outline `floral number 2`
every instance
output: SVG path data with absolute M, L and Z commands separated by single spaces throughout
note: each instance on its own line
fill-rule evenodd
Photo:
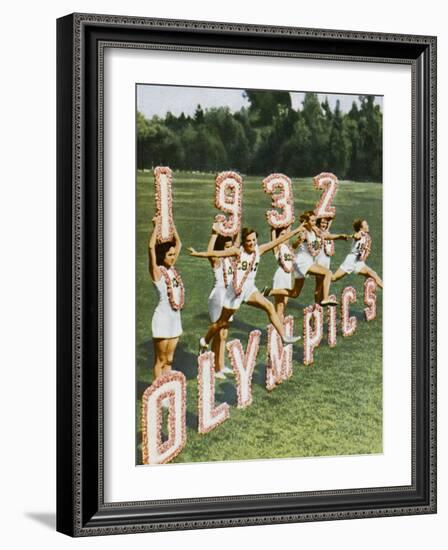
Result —
M 331 205 L 338 189 L 338 179 L 333 173 L 321 173 L 313 178 L 314 186 L 317 189 L 322 190 L 321 196 L 316 206 L 315 211 L 316 216 L 326 218 L 333 218 L 336 213 L 336 208 Z
M 338 189 L 338 179 L 333 173 L 321 173 L 313 178 L 314 186 L 316 189 L 323 190 L 320 199 L 316 205 L 314 212 L 315 212 L 316 216 L 329 219 L 327 230 L 328 232 L 330 229 L 331 223 L 336 214 L 336 208 L 332 204 Z M 323 243 L 326 254 L 330 256 L 334 255 L 334 240 L 327 240 Z

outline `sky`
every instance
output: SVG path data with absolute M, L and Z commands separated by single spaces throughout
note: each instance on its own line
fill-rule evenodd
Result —
M 169 111 L 175 116 L 179 116 L 183 111 L 185 115 L 193 115 L 199 103 L 204 110 L 211 107 L 228 106 L 231 112 L 239 111 L 243 106 L 249 106 L 248 102 L 243 96 L 243 90 L 239 89 L 209 88 L 174 86 L 142 85 L 137 85 L 137 109 L 144 114 L 147 119 L 155 115 L 162 117 Z M 359 106 L 358 95 L 346 94 L 334 94 L 318 93 L 319 100 L 323 102 L 326 96 L 333 110 L 339 98 L 340 107 L 343 112 L 349 111 L 354 100 Z M 293 109 L 300 109 L 304 96 L 304 92 L 291 92 Z M 383 98 L 375 95 L 375 102 L 380 105 L 381 111 Z

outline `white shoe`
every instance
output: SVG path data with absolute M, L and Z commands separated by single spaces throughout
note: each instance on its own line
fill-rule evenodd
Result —
M 215 372 L 215 378 L 222 379 L 226 379 L 226 378 L 225 374 L 221 371 L 217 371 L 219 372 Z
M 301 338 L 301 336 L 284 336 L 282 340 L 283 342 L 283 344 L 287 345 L 292 344 L 300 340 Z
M 206 342 L 204 337 L 201 337 L 199 341 L 199 354 L 205 353 L 208 349 L 208 345 Z
M 221 372 L 223 372 L 225 374 L 233 374 L 233 369 L 225 365 L 222 370 Z

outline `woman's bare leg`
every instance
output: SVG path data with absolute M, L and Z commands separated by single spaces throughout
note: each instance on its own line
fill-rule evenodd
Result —
M 165 340 L 158 338 L 153 338 L 154 356 L 154 380 L 155 380 L 162 375 L 163 368 L 164 364 L 163 360 L 164 350 L 164 344 Z
M 323 294 L 321 301 L 326 301 L 329 299 L 330 287 L 332 279 L 332 272 L 326 268 L 317 264 L 314 264 L 309 268 L 308 273 L 323 278 L 322 290 Z
M 221 371 L 224 367 L 225 349 L 225 345 L 227 338 L 228 332 L 228 328 L 223 328 L 214 336 L 211 342 L 211 349 L 215 355 L 215 369 L 217 372 Z
M 347 274 L 346 272 L 339 268 L 338 269 L 332 276 L 331 280 L 334 282 L 341 279 L 342 278 Z
M 268 296 L 275 296 L 273 297 L 282 296 L 293 298 L 297 298 L 300 294 L 303 288 L 305 280 L 304 278 L 296 278 L 294 283 L 294 287 L 291 289 L 271 289 Z
M 315 299 L 315 303 L 319 304 L 323 299 L 323 287 L 324 277 L 320 276 L 316 276 L 315 281 L 315 290 L 314 295 Z
M 164 360 L 163 375 L 171 371 L 174 358 L 175 351 L 179 338 L 171 338 L 166 340 L 165 355 Z
M 277 314 L 282 322 L 283 322 L 284 318 L 285 310 L 288 299 L 288 297 L 286 296 L 275 296 L 275 307 Z
M 223 307 L 221 313 L 220 318 L 215 322 L 210 325 L 206 334 L 204 338 L 207 346 L 217 333 L 223 328 L 227 328 L 229 321 L 231 317 L 237 310 L 233 310 L 229 309 Z
M 179 338 L 169 338 L 165 339 L 157 338 L 153 339 L 155 355 L 154 362 L 154 379 L 157 379 L 158 377 L 171 371 L 173 362 L 174 354 Z
M 228 330 L 229 329 L 225 328 L 220 330 L 219 335 L 219 342 L 218 363 L 218 370 L 222 370 L 224 368 L 225 362 L 225 348 L 226 342 L 228 335 Z
M 259 292 L 257 291 L 251 294 L 247 302 L 247 304 L 262 310 L 265 311 L 268 316 L 271 323 L 283 339 L 284 337 L 284 330 L 283 325 L 277 313 L 273 304 Z
M 378 287 L 383 288 L 383 283 L 381 279 L 378 275 L 374 270 L 367 266 L 364 266 L 358 273 L 363 276 L 367 278 L 370 277 L 374 279 Z
M 220 339 L 219 337 L 220 333 L 219 331 L 212 339 L 211 342 L 211 350 L 214 354 L 215 358 L 215 371 L 219 371 L 220 370 L 219 361 L 220 355 L 219 357 Z

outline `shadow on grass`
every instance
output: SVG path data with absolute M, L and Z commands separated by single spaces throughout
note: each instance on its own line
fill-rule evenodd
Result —
M 182 372 L 188 380 L 197 377 L 197 355 L 188 350 L 183 342 L 179 342 L 176 348 L 174 357 L 173 368 L 177 371 Z M 152 383 L 153 379 L 154 351 L 152 340 L 146 340 L 139 348 L 144 350 L 145 359 L 143 365 L 140 363 L 137 374 L 138 384 L 141 383 L 147 386 Z M 138 390 L 138 397 L 142 394 Z
M 244 312 L 240 312 L 238 311 L 235 315 L 234 319 L 230 323 L 230 329 L 241 331 L 241 334 L 236 334 L 238 338 L 242 337 L 246 337 L 251 331 L 260 329 L 260 327 L 246 322 L 241 319 L 244 317 Z M 210 324 L 211 322 L 207 313 L 201 313 L 195 316 L 195 320 L 200 321 L 206 321 Z M 235 316 L 240 315 L 241 317 L 237 317 Z M 267 319 L 266 324 L 269 323 Z
M 296 363 L 302 364 L 303 360 L 303 346 L 295 345 L 293 347 L 293 363 L 298 362 Z
M 218 403 L 226 402 L 231 406 L 237 404 L 237 395 L 235 383 L 228 381 L 230 382 L 224 382 L 217 386 L 215 390 L 215 396 Z
M 261 363 L 257 364 L 254 370 L 253 377 L 253 383 L 258 385 L 265 386 L 266 384 L 266 366 L 264 363 Z
M 179 343 L 176 349 L 174 360 L 175 370 L 182 372 L 186 376 L 187 380 L 196 379 L 197 377 L 197 354 L 193 353 L 186 348 L 185 344 Z
M 221 403 L 225 401 L 232 406 L 237 406 L 237 395 L 236 382 L 233 376 L 229 380 L 216 385 L 215 393 L 216 401 Z M 252 380 L 252 384 L 256 384 L 265 387 L 266 368 L 265 364 L 260 363 L 255 366 Z
M 187 410 L 186 413 L 186 421 L 187 427 L 188 427 L 196 431 L 198 430 L 198 415 L 191 412 Z

